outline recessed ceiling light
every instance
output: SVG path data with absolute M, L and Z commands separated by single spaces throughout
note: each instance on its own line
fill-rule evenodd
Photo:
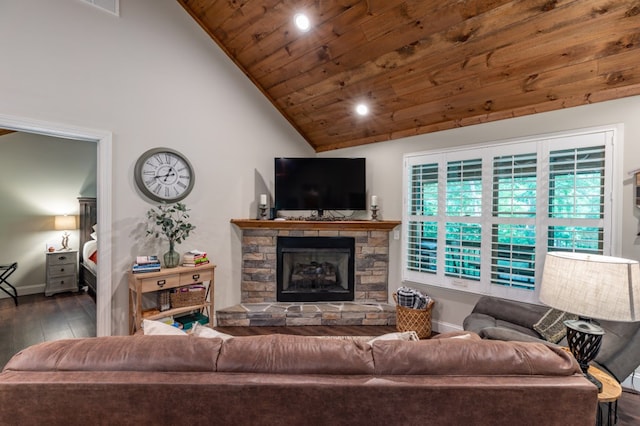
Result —
M 360 116 L 364 116 L 368 114 L 369 113 L 369 109 L 367 105 L 363 104 L 358 104 L 356 107 L 356 111 Z
M 300 30 L 305 32 L 310 30 L 311 24 L 309 19 L 305 14 L 299 13 L 294 16 L 294 22 L 295 24 Z

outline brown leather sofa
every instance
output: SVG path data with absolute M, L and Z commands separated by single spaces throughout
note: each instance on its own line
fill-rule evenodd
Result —
M 564 351 L 537 343 L 486 341 L 471 333 L 473 339 L 441 338 L 419 341 L 377 341 L 371 344 L 350 340 L 278 335 L 233 338 L 226 341 L 190 336 L 118 336 L 48 342 L 30 347 L 13 356 L 0 375 L 0 424 L 39 425 L 175 425 L 198 424 L 235 425 L 416 425 L 586 425 L 595 423 L 598 391 L 580 373 L 576 361 Z

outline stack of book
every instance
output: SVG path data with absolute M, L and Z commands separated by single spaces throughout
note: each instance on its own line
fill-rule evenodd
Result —
M 205 265 L 210 263 L 208 258 L 207 253 L 199 250 L 191 250 L 183 255 L 183 266 L 188 267 L 196 267 Z
M 138 273 L 157 272 L 161 270 L 160 262 L 157 256 L 136 256 L 136 262 L 132 265 L 132 273 Z

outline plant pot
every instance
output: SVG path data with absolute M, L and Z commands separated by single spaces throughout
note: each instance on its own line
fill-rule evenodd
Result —
M 164 254 L 164 264 L 165 268 L 173 268 L 178 266 L 180 261 L 180 254 L 174 250 L 174 243 L 170 241 L 170 247 L 169 251 Z

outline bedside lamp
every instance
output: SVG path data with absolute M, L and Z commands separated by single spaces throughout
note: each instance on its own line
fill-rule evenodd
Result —
M 596 357 L 600 349 L 604 330 L 590 318 L 614 321 L 632 322 L 640 320 L 640 266 L 637 261 L 607 256 L 568 252 L 550 252 L 546 255 L 540 291 L 540 301 L 556 309 L 578 315 L 580 319 L 565 321 L 569 349 L 576 359 L 586 377 L 601 390 L 602 384 L 587 372 L 589 363 Z
M 70 234 L 66 231 L 76 229 L 76 223 L 75 216 L 64 215 L 55 216 L 54 225 L 54 230 L 63 230 L 64 232 L 62 238 L 62 250 L 71 250 L 68 246 L 68 241 Z

